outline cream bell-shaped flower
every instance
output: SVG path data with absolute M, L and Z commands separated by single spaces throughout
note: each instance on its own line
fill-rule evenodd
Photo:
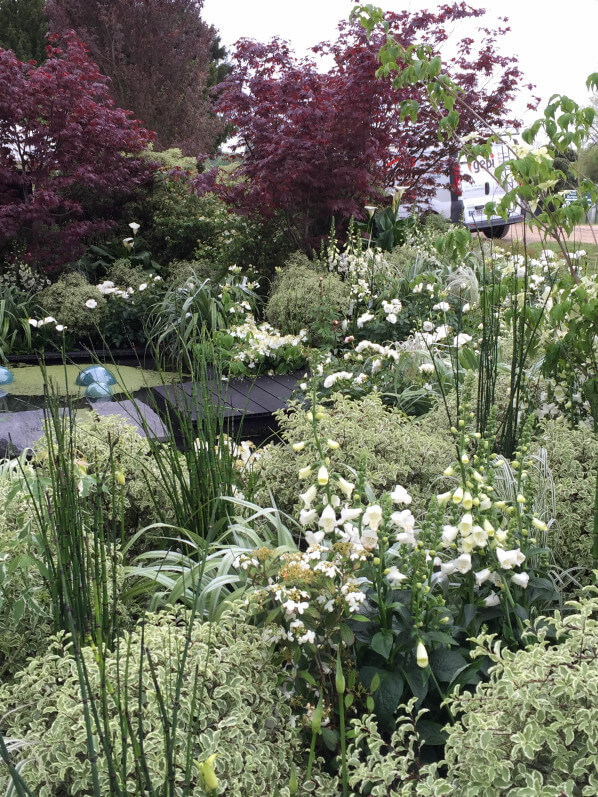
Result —
M 424 669 L 428 666 L 429 662 L 427 651 L 425 645 L 420 641 L 417 646 L 416 651 L 416 658 L 417 664 L 420 668 Z
M 324 486 L 328 484 L 329 478 L 329 474 L 327 469 L 325 465 L 321 465 L 318 471 L 317 478 L 318 483 L 320 486 Z
M 482 570 L 474 573 L 475 581 L 478 587 L 482 586 L 489 578 L 491 574 L 491 571 L 488 567 Z
M 363 513 L 363 509 L 359 507 L 350 507 L 346 504 L 341 510 L 340 517 L 341 523 L 349 522 L 358 518 Z
M 470 492 L 466 491 L 463 495 L 463 498 L 461 503 L 464 508 L 464 509 L 469 510 L 472 508 L 473 504 L 473 499 Z
M 452 495 L 451 491 L 447 491 L 447 492 L 436 495 L 437 502 L 440 507 L 445 506 L 450 500 Z
M 325 535 L 325 531 L 321 530 L 316 532 L 308 531 L 305 532 L 305 539 L 309 547 L 313 547 L 317 545 L 321 545 L 324 539 Z
M 412 503 L 412 498 L 405 488 L 400 485 L 396 485 L 393 490 L 390 494 L 390 497 L 393 503 L 409 505 Z
M 488 608 L 496 606 L 500 604 L 500 596 L 492 590 L 489 595 L 484 598 L 484 606 Z
M 472 568 L 471 555 L 468 553 L 462 553 L 455 561 L 456 568 L 460 573 L 465 574 L 469 572 Z
M 305 466 L 298 471 L 298 475 L 300 479 L 306 479 L 310 477 L 312 473 L 312 469 L 311 466 Z
M 444 546 L 446 547 L 453 543 L 457 536 L 458 536 L 459 530 L 454 526 L 447 524 L 442 526 L 442 541 Z
M 452 496 L 452 500 L 454 504 L 460 504 L 464 496 L 464 492 L 462 487 L 458 487 L 453 493 Z
M 366 550 L 370 551 L 377 547 L 378 543 L 378 535 L 376 531 L 370 527 L 364 529 L 361 535 L 361 543 Z
M 350 500 L 354 489 L 356 484 L 350 482 L 342 477 L 338 477 L 338 486 L 340 490 L 341 490 L 348 500 Z
M 305 493 L 300 494 L 300 498 L 303 502 L 306 509 L 310 509 L 312 502 L 316 498 L 317 494 L 317 490 L 316 486 L 312 484 Z
M 458 529 L 462 536 L 467 536 L 471 534 L 473 529 L 473 519 L 471 513 L 467 512 L 461 519 L 458 525 Z
M 488 541 L 488 534 L 485 529 L 475 524 L 470 535 L 473 542 L 474 546 L 481 548 L 485 547 Z
M 396 526 L 409 534 L 413 534 L 415 526 L 415 519 L 410 510 L 405 509 L 400 511 L 393 512 L 390 517 L 391 522 Z
M 315 522 L 318 516 L 316 509 L 303 509 L 300 511 L 299 520 L 300 524 L 305 527 Z
M 374 531 L 378 530 L 382 517 L 382 509 L 379 505 L 375 504 L 367 507 L 363 516 L 363 522 L 369 526 Z
M 330 503 L 324 508 L 317 524 L 324 530 L 325 533 L 329 534 L 333 532 L 336 526 L 336 514 Z
M 527 588 L 529 581 L 529 574 L 525 572 L 519 573 L 514 573 L 511 578 L 512 583 L 514 583 L 524 589 Z
M 408 578 L 408 576 L 400 572 L 394 564 L 393 566 L 391 566 L 386 574 L 386 577 L 390 583 L 392 587 L 397 587 L 404 581 Z
M 526 557 L 519 548 L 515 549 L 507 550 L 497 547 L 496 550 L 496 554 L 502 569 L 511 569 L 522 564 Z

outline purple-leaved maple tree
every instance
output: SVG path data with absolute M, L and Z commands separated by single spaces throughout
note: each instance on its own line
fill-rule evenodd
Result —
M 404 201 L 423 200 L 433 191 L 434 175 L 448 173 L 449 150 L 437 137 L 438 116 L 416 89 L 395 90 L 390 79 L 376 78 L 377 53 L 383 41 L 379 33 L 368 39 L 358 22 L 340 23 L 337 42 L 320 44 L 313 50 L 332 58 L 332 67 L 326 72 L 319 71 L 314 59 L 296 59 L 285 42 L 276 39 L 266 44 L 244 39 L 237 43 L 232 72 L 220 86 L 216 109 L 237 131 L 235 180 L 227 173 L 208 172 L 198 178 L 198 191 L 214 190 L 242 212 L 265 214 L 282 213 L 296 244 L 308 252 L 328 232 L 333 216 L 341 228 L 351 216 L 363 218 L 365 204 L 388 202 L 388 187 L 399 184 L 407 188 Z M 462 88 L 470 110 L 461 108 L 460 133 L 465 134 L 480 127 L 476 113 L 495 128 L 514 128 L 517 124 L 507 110 L 523 79 L 514 57 L 499 54 L 496 41 L 508 28 L 491 29 L 480 27 L 477 43 L 471 35 L 452 43 L 454 54 L 448 62 L 449 72 Z M 463 2 L 429 11 L 386 13 L 391 33 L 403 46 L 424 42 L 439 51 L 459 21 L 481 17 L 485 11 L 472 9 Z M 399 102 L 411 98 L 420 101 L 418 123 L 400 120 Z
M 34 62 L 21 63 L 11 50 L 0 50 L 0 248 L 15 243 L 24 249 L 25 257 L 49 270 L 58 268 L 82 253 L 87 236 L 110 229 L 112 221 L 102 217 L 100 209 L 102 198 L 131 194 L 135 187 L 148 178 L 151 168 L 146 160 L 134 157 L 148 146 L 151 136 L 129 112 L 115 107 L 109 96 L 107 80 L 90 60 L 82 42 L 71 32 L 61 39 L 51 36 L 46 62 L 36 67 Z

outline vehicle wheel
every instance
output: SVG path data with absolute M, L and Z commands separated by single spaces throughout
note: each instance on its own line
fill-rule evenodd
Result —
M 509 225 L 504 224 L 502 225 L 496 225 L 488 228 L 484 228 L 483 231 L 486 237 L 491 238 L 495 238 L 500 239 L 504 238 L 507 234 Z

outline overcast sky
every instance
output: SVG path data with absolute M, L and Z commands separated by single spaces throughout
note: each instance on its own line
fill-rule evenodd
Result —
M 585 88 L 585 80 L 590 73 L 598 71 L 598 0 L 569 0 L 557 3 L 553 0 L 471 0 L 469 6 L 487 9 L 485 17 L 468 22 L 473 26 L 484 24 L 494 26 L 499 16 L 507 16 L 512 31 L 501 39 L 500 50 L 506 54 L 516 55 L 526 80 L 536 85 L 536 92 L 544 102 L 554 93 L 566 94 L 582 104 L 587 104 L 590 96 Z M 338 21 L 348 16 L 354 4 L 352 0 L 241 0 L 204 0 L 203 19 L 218 28 L 223 43 L 230 49 L 234 42 L 243 36 L 266 42 L 276 35 L 289 41 L 296 53 L 304 55 L 309 47 L 334 37 Z M 408 10 L 433 9 L 439 2 L 418 0 L 368 0 L 387 10 Z M 523 97 L 516 107 L 519 115 L 529 124 L 536 116 L 524 115 L 527 99 Z

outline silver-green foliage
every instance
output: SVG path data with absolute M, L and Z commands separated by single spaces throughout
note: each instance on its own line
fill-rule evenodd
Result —
M 73 440 L 69 444 L 74 456 L 80 461 L 87 474 L 92 477 L 102 491 L 105 504 L 104 518 L 107 523 L 121 523 L 121 509 L 124 510 L 124 526 L 128 537 L 141 528 L 157 522 L 172 523 L 175 518 L 164 483 L 165 475 L 151 454 L 150 442 L 139 434 L 135 426 L 119 415 L 101 416 L 94 412 L 77 414 L 76 422 L 68 427 Z M 34 463 L 38 475 L 44 477 L 49 473 L 47 440 L 43 439 L 36 447 Z M 121 490 L 114 477 L 117 472 L 125 479 Z M 147 547 L 150 537 L 149 532 L 141 543 L 141 547 Z
M 333 396 L 330 411 L 326 412 L 321 425 L 323 438 L 332 438 L 340 443 L 339 451 L 330 451 L 331 467 L 339 470 L 347 478 L 352 477 L 349 468 L 356 470 L 365 462 L 368 481 L 375 490 L 391 489 L 397 482 L 406 487 L 412 496 L 414 505 L 425 506 L 431 493 L 431 484 L 434 479 L 434 492 L 439 492 L 442 485 L 437 480 L 438 476 L 453 460 L 454 446 L 445 421 L 437 412 L 418 419 L 410 419 L 399 410 L 385 407 L 379 395 L 373 393 L 357 401 L 338 393 Z M 309 463 L 309 453 L 295 454 L 288 445 L 267 447 L 257 465 L 257 475 L 262 486 L 258 489 L 256 503 L 266 506 L 271 492 L 279 509 L 291 513 L 305 484 L 297 476 L 298 470 Z M 277 417 L 287 443 L 292 444 L 308 438 L 310 434 L 309 423 L 300 407 L 292 407 L 290 412 L 279 413 Z
M 591 536 L 595 481 L 595 464 L 598 460 L 598 442 L 589 428 L 582 426 L 571 430 L 563 420 L 545 421 L 540 441 L 547 451 L 549 465 L 552 471 L 555 488 L 556 510 L 556 524 L 551 531 L 550 544 L 558 563 L 565 568 L 580 567 L 591 567 L 592 560 L 591 549 L 592 543 Z
M 516 652 L 506 649 L 493 635 L 478 639 L 478 655 L 486 655 L 493 664 L 489 682 L 478 686 L 475 693 L 456 694 L 448 700 L 451 711 L 458 718 L 453 726 L 448 726 L 442 778 L 436 765 L 419 766 L 419 742 L 410 715 L 413 705 L 407 707 L 407 717 L 400 718 L 390 744 L 382 739 L 373 721 L 368 716 L 356 722 L 356 737 L 349 751 L 350 778 L 356 794 L 389 797 L 456 795 L 460 797 L 557 797 L 592 797 L 598 793 L 598 589 L 590 588 L 580 600 L 567 603 L 569 614 L 556 613 L 554 618 L 541 618 L 527 648 Z
M 299 764 L 301 742 L 290 722 L 291 709 L 278 688 L 278 671 L 260 631 L 246 623 L 243 616 L 234 610 L 224 614 L 216 624 L 190 622 L 185 610 L 180 608 L 146 617 L 144 624 L 120 639 L 113 653 L 106 652 L 103 678 L 91 647 L 82 650 L 91 695 L 102 716 L 106 716 L 118 772 L 126 772 L 127 793 L 137 793 L 131 734 L 141 741 L 153 790 L 161 795 L 167 776 L 164 717 L 172 720 L 178 672 L 183 668 L 174 746 L 176 793 L 183 793 L 188 746 L 193 760 L 201 762 L 217 752 L 215 767 L 220 793 L 235 797 L 260 797 L 274 794 L 287 795 L 293 759 Z M 58 636 L 44 656 L 32 660 L 13 685 L 0 686 L 0 711 L 5 739 L 16 749 L 15 764 L 26 760 L 20 771 L 31 791 L 40 797 L 60 794 L 93 795 L 90 764 L 87 755 L 85 719 L 75 661 L 66 637 Z M 101 795 L 111 794 L 106 756 L 96 734 Z M 187 794 L 207 795 L 197 769 L 193 764 Z M 124 746 L 117 704 L 126 705 L 131 725 Z M 320 776 L 318 794 L 329 795 L 335 793 Z M 0 787 L 9 785 L 6 768 L 0 769 Z M 181 665 L 187 634 L 191 640 L 186 661 Z M 101 708 L 102 684 L 106 706 Z
M 320 270 L 301 253 L 295 253 L 289 259 L 278 275 L 266 309 L 266 319 L 284 334 L 299 334 L 304 328 L 307 332 L 312 345 L 330 344 L 333 339 L 333 322 L 342 320 L 349 313 L 349 287 L 335 274 Z

